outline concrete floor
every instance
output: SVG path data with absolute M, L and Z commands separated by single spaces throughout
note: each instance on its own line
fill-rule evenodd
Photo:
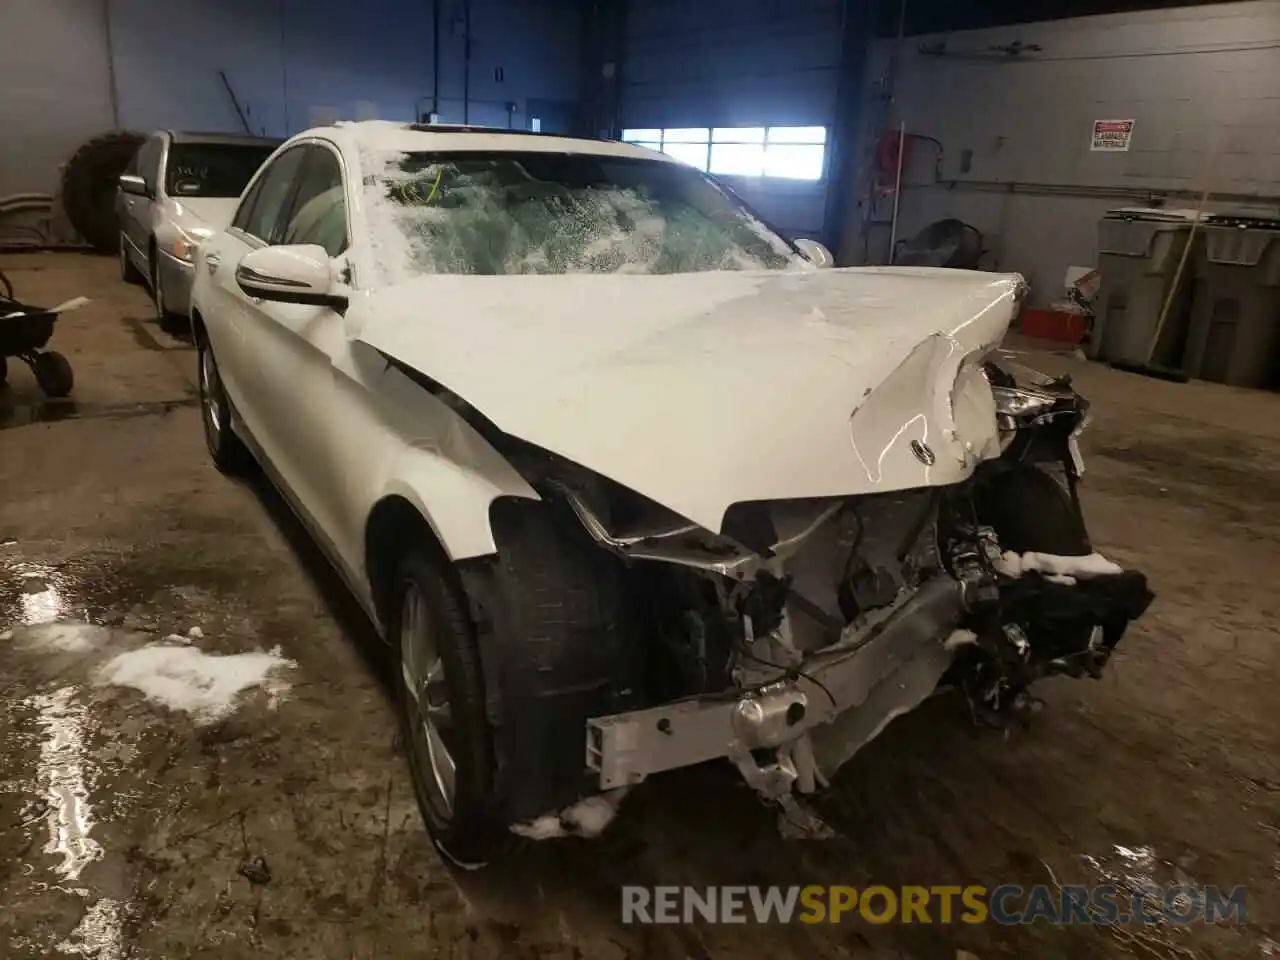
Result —
M 50 303 L 81 293 L 95 302 L 59 324 L 53 344 L 71 356 L 78 379 L 74 403 L 43 403 L 24 367 L 0 396 L 0 800 L 0 957 L 136 958 L 244 957 L 665 958 L 955 957 L 959 949 L 984 957 L 1260 957 L 1280 955 L 1280 593 L 1280 397 L 1201 384 L 1170 385 L 1047 354 L 1040 366 L 1073 372 L 1097 410 L 1084 444 L 1089 466 L 1086 507 L 1101 550 L 1149 573 L 1159 598 L 1099 682 L 1056 680 L 1043 685 L 1047 706 L 1029 730 L 1007 740 L 970 728 L 957 705 L 943 697 L 896 723 L 850 765 L 820 807 L 839 833 L 823 843 L 781 840 L 773 817 L 726 769 L 703 768 L 651 781 L 633 795 L 604 839 L 532 845 L 500 872 L 458 876 L 443 866 L 423 833 L 396 741 L 383 661 L 353 605 L 270 490 L 224 480 L 208 463 L 193 398 L 193 352 L 155 329 L 145 292 L 118 283 L 113 261 L 64 254 L 0 259 L 23 298 Z M 1137 877 L 1249 888 L 1244 927 L 1075 928 L 968 926 L 623 927 L 619 922 L 619 884 L 841 883 L 846 884 L 1092 883 Z M 254 692 L 227 721 L 202 727 L 129 691 L 91 685 L 92 671 L 114 653 L 199 625 L 201 648 L 225 653 L 275 647 L 296 662 L 279 703 Z M 101 626 L 57 635 L 37 625 L 54 617 Z M 270 876 L 241 869 L 260 856 Z

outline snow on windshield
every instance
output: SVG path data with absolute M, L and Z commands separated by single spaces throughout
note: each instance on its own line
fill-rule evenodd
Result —
M 661 161 L 584 154 L 517 152 L 453 153 L 389 153 L 363 150 L 364 194 L 376 257 L 390 282 L 433 273 L 464 274 L 683 273 L 718 270 L 806 269 L 811 266 L 786 242 L 729 195 L 693 169 Z

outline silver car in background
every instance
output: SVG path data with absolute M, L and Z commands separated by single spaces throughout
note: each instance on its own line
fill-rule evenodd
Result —
M 122 278 L 129 282 L 146 284 L 152 292 L 161 326 L 172 333 L 187 330 L 195 251 L 202 240 L 228 225 L 245 185 L 281 141 L 271 139 L 223 134 L 160 131 L 146 139 L 120 178 L 116 204 L 119 227 L 119 255 Z

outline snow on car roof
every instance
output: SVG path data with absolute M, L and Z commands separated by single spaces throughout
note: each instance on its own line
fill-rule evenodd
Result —
M 625 143 L 484 127 L 416 125 L 374 120 L 370 121 L 340 122 L 334 125 L 349 135 L 359 149 L 381 152 L 405 153 L 439 151 L 515 151 L 587 154 L 679 162 L 655 151 Z M 324 135 L 320 130 L 307 133 Z

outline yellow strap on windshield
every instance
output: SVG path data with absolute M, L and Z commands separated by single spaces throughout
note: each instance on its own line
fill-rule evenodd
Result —
M 425 203 L 429 205 L 435 197 L 441 182 L 443 174 L 443 165 L 441 165 Z

